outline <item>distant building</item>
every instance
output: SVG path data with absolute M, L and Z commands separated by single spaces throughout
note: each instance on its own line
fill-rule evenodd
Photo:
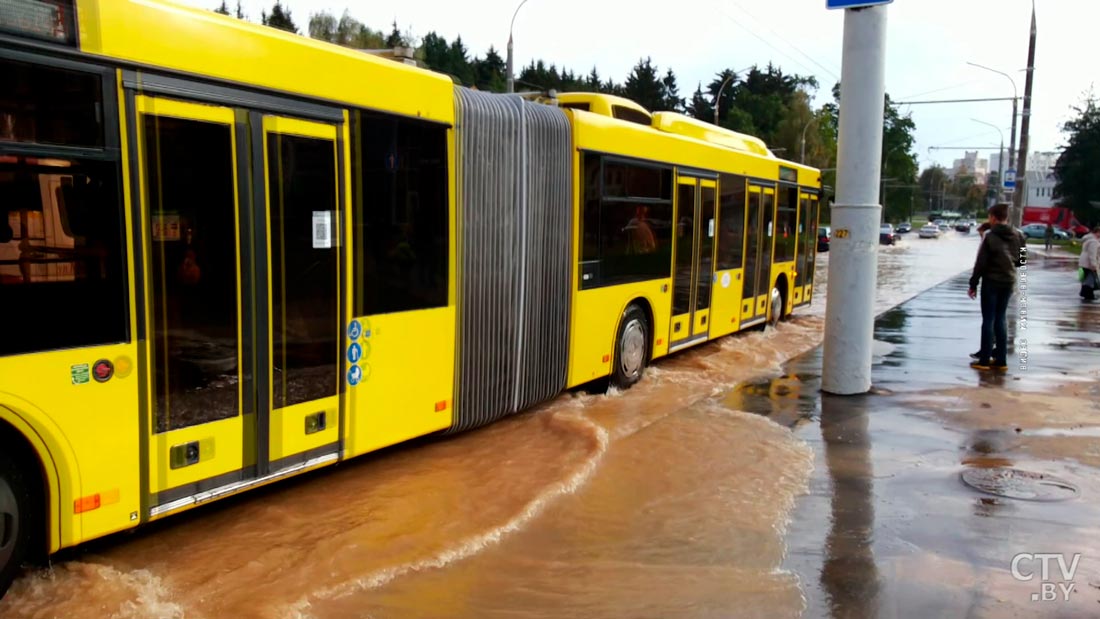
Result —
M 1047 151 L 1043 152 L 1033 152 L 1029 153 L 1027 163 L 1027 170 L 1034 170 L 1041 171 L 1045 173 L 1053 170 L 1058 157 L 1058 153 L 1054 151 Z M 1001 156 L 1005 157 L 1003 169 L 1008 170 L 1010 161 L 1006 150 L 999 154 L 995 153 L 991 154 L 989 160 L 989 171 L 996 171 L 999 169 Z
M 1057 161 L 1058 153 L 1054 151 L 1044 151 L 1028 153 L 1026 173 L 1028 181 L 1024 183 L 1026 194 L 1024 202 L 1024 206 L 1039 207 L 1053 207 L 1056 203 L 1053 197 L 1053 192 L 1056 181 L 1054 174 L 1054 167 Z M 1001 157 L 1004 157 L 1004 169 L 1008 169 L 1010 163 L 1006 150 L 1001 153 L 993 153 L 990 157 L 990 170 L 999 170 Z
M 963 158 L 955 160 L 949 174 L 952 179 L 960 175 L 966 175 L 973 176 L 977 184 L 983 184 L 987 182 L 987 177 L 990 170 L 989 160 L 984 158 L 980 158 L 978 151 L 966 151 Z

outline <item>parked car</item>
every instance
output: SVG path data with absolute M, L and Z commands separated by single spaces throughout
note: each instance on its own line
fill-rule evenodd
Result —
M 918 233 L 920 238 L 939 238 L 941 231 L 941 227 L 933 223 L 929 223 L 921 228 Z
M 1042 223 L 1031 223 L 1023 226 L 1021 230 L 1027 238 L 1034 238 L 1045 239 L 1046 233 L 1046 224 Z M 1054 230 L 1054 238 L 1060 240 L 1069 239 L 1070 235 L 1067 231 L 1056 228 Z
M 897 226 L 896 231 L 899 234 L 903 234 L 908 233 L 912 231 L 912 226 L 910 222 L 902 222 Z
M 955 225 L 955 230 L 959 232 L 968 233 L 973 229 L 973 223 L 969 220 L 959 220 Z
M 880 244 L 889 245 L 893 245 L 897 242 L 897 237 L 891 224 L 887 223 L 880 226 Z
M 831 235 L 831 228 L 827 226 L 822 226 L 818 228 L 818 237 L 817 252 L 826 252 L 829 250 L 829 246 Z

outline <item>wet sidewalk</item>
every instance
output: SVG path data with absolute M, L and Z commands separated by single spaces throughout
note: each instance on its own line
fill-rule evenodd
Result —
M 1100 617 L 1100 304 L 1083 304 L 1076 295 L 1075 260 L 1032 259 L 1009 309 L 1009 372 L 1001 374 L 970 369 L 968 354 L 978 348 L 980 306 L 966 296 L 967 276 L 958 276 L 881 315 L 877 321 L 873 393 L 865 396 L 842 397 L 820 394 L 821 347 L 790 362 L 781 378 L 742 387 L 734 395 L 736 409 L 758 412 L 791 429 L 814 449 L 815 466 L 807 495 L 799 498 L 787 531 L 787 554 L 782 567 L 798 575 L 806 601 L 805 617 Z M 1041 553 L 1051 553 L 1044 578 Z M 964 477 L 980 483 L 985 492 L 964 483 Z

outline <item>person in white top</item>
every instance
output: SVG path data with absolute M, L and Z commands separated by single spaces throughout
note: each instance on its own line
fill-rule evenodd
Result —
M 1079 267 L 1084 270 L 1084 276 L 1079 294 L 1085 302 L 1095 300 L 1095 290 L 1100 287 L 1100 282 L 1097 272 L 1100 267 L 1100 226 L 1096 226 L 1083 240 L 1082 249 L 1079 259 Z

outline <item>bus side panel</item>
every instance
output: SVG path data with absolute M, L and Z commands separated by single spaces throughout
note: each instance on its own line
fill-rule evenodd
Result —
M 671 318 L 670 278 L 639 283 L 604 287 L 576 292 L 572 323 L 568 387 L 573 387 L 611 374 L 615 342 L 621 318 L 629 303 L 637 299 L 644 299 L 652 308 L 654 324 L 650 325 L 652 359 L 666 355 L 668 351 L 668 336 Z
M 712 297 L 710 325 L 710 338 L 712 339 L 736 332 L 740 327 L 743 268 L 716 271 L 716 282 L 712 289 Z
M 58 497 L 61 548 L 127 528 L 136 524 L 140 505 L 138 398 L 135 345 L 119 344 L 4 358 L 0 362 L 0 400 L 38 432 L 53 458 L 60 480 Z M 110 361 L 114 369 L 112 376 L 102 383 L 94 377 L 95 365 L 102 360 Z
M 434 309 L 357 318 L 362 323 L 362 377 L 359 385 L 349 388 L 347 421 L 348 427 L 345 455 L 349 457 L 375 450 L 450 427 L 452 422 L 452 392 L 454 381 L 455 335 L 455 307 L 443 307 Z
M 81 48 L 87 52 L 214 78 L 334 101 L 345 101 L 427 120 L 453 123 L 452 80 L 444 76 L 304 37 L 217 14 L 207 10 L 172 4 L 120 0 L 116 1 L 78 0 Z M 354 74 L 355 79 L 341 79 Z

